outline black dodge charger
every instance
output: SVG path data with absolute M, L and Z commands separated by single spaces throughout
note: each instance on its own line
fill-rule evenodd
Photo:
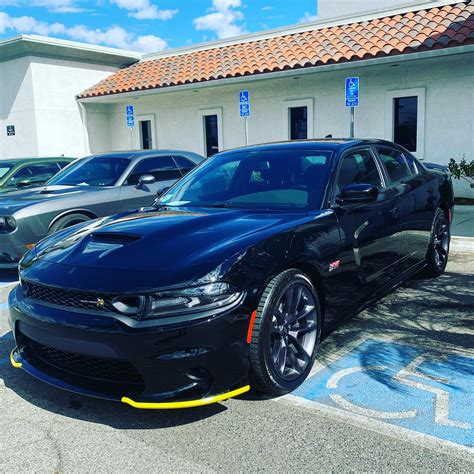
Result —
M 138 408 L 179 408 L 203 405 L 236 396 L 252 388 L 276 396 L 293 390 L 306 379 L 317 353 L 321 334 L 420 270 L 433 277 L 443 273 L 448 258 L 453 201 L 452 183 L 446 169 L 421 163 L 406 150 L 390 142 L 375 140 L 321 140 L 256 146 L 220 153 L 198 166 L 149 207 L 76 225 L 45 238 L 26 254 L 20 264 L 20 284 L 11 292 L 9 321 L 17 344 L 11 355 L 12 364 L 39 379 L 66 390 L 127 403 Z

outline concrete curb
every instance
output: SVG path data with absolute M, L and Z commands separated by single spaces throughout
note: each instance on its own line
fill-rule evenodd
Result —
M 468 237 L 452 236 L 450 246 L 450 251 L 453 252 L 466 253 L 470 253 L 474 254 L 474 237 Z

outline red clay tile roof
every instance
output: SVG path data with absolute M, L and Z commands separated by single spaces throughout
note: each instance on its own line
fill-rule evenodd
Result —
M 223 46 L 179 55 L 140 61 L 113 74 L 80 94 L 79 98 L 93 97 L 174 86 L 213 80 L 339 63 L 445 48 L 462 45 L 474 44 L 474 0 L 438 7 L 339 26 L 325 27 L 318 29 Z

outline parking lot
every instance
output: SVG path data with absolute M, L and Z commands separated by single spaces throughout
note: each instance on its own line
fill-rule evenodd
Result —
M 474 464 L 473 444 L 474 440 L 474 254 L 454 253 L 444 276 L 434 280 L 415 278 L 326 337 L 310 378 L 294 393 L 276 400 L 266 400 L 253 393 L 212 406 L 180 411 L 140 411 L 121 405 L 82 397 L 57 390 L 34 380 L 9 364 L 9 354 L 14 344 L 6 322 L 6 296 L 16 278 L 14 273 L 2 275 L 0 318 L 0 405 L 1 409 L 0 450 L 0 471 L 125 471 L 170 470 L 177 471 L 243 470 L 294 471 L 298 469 L 328 471 L 399 470 L 402 462 L 404 471 L 472 471 Z

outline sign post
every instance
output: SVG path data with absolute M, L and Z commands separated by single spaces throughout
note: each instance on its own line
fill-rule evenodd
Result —
M 133 105 L 127 105 L 126 108 L 126 126 L 130 128 L 131 136 L 131 147 L 132 151 L 134 149 L 134 145 L 133 134 L 135 124 L 134 107 Z
M 248 122 L 248 118 L 250 115 L 250 109 L 249 90 L 244 90 L 239 92 L 240 115 L 245 121 L 245 143 L 247 147 L 249 143 Z
M 345 79 L 345 106 L 350 108 L 350 138 L 354 138 L 355 116 L 355 107 L 358 107 L 359 103 L 359 77 L 350 77 Z

